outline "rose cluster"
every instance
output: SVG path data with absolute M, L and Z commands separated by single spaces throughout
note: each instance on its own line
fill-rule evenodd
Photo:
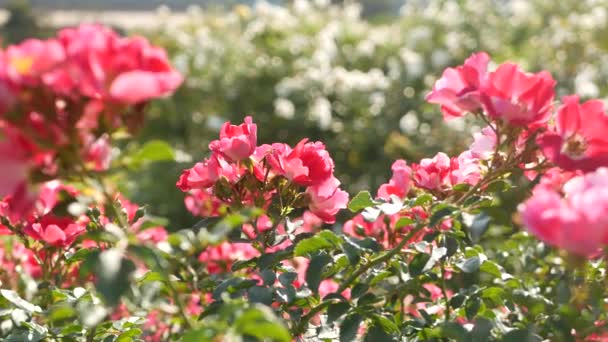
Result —
M 132 131 L 140 126 L 143 118 L 143 108 L 148 100 L 172 93 L 183 82 L 180 74 L 172 68 L 164 51 L 140 37 L 124 38 L 107 28 L 95 25 L 85 25 L 75 28 L 69 28 L 59 31 L 57 37 L 45 40 L 29 39 L 0 51 L 0 163 L 6 167 L 7 174 L 0 183 L 0 199 L 8 195 L 12 198 L 11 207 L 32 209 L 30 184 L 53 179 L 72 171 L 100 171 L 108 169 L 111 158 L 110 134 L 126 126 Z
M 469 113 L 480 118 L 490 125 L 477 135 L 470 154 L 487 159 L 486 165 L 492 169 L 515 166 L 522 168 L 529 177 L 539 177 L 540 184 L 534 189 L 532 197 L 519 208 L 524 223 L 528 230 L 547 243 L 563 248 L 574 253 L 590 256 L 595 254 L 608 243 L 608 227 L 605 222 L 608 218 L 603 207 L 606 171 L 603 167 L 608 167 L 608 139 L 605 133 L 608 128 L 608 121 L 603 102 L 599 100 L 590 100 L 581 104 L 577 95 L 565 96 L 555 112 L 553 106 L 555 81 L 546 71 L 534 74 L 524 72 L 516 63 L 503 63 L 493 71 L 488 71 L 489 57 L 484 53 L 473 54 L 462 66 L 446 69 L 427 97 L 428 102 L 439 104 L 446 119 L 461 117 Z M 424 177 L 432 186 L 417 182 L 427 189 L 437 188 L 436 184 L 449 184 L 451 164 L 446 156 L 440 154 L 431 161 L 424 161 L 419 164 L 428 166 L 422 171 L 417 170 L 415 177 Z M 458 159 L 466 171 L 460 173 L 462 179 L 473 179 L 477 177 L 474 165 L 461 155 Z
M 294 209 L 306 209 L 327 223 L 335 223 L 335 216 L 340 209 L 345 208 L 348 201 L 348 194 L 339 188 L 340 183 L 334 175 L 334 162 L 322 143 L 303 140 L 294 147 L 281 143 L 257 145 L 257 126 L 253 122 L 251 117 L 246 117 L 242 125 L 233 125 L 228 122 L 221 129 L 219 139 L 211 142 L 209 146 L 211 156 L 183 172 L 176 185 L 182 190 L 191 194 L 186 199 L 186 204 L 190 210 L 203 216 L 214 216 L 229 208 L 239 208 L 245 206 L 256 206 L 284 217 Z

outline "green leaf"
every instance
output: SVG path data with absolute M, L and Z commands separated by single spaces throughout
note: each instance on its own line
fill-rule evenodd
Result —
M 474 217 L 472 222 L 469 228 L 471 233 L 471 238 L 474 242 L 478 242 L 483 234 L 486 232 L 489 227 L 491 221 L 491 217 L 484 212 L 482 212 Z
M 412 219 L 407 217 L 401 217 L 395 224 L 394 230 L 398 230 L 404 227 L 414 224 L 416 222 Z
M 31 303 L 20 297 L 15 291 L 6 289 L 1 289 L 0 294 L 6 299 L 17 307 L 29 313 L 42 313 L 42 309 L 38 306 Z
M 44 327 L 37 324 L 33 322 L 22 322 L 21 325 L 23 326 L 18 329 L 15 329 L 10 335 L 6 337 L 3 341 L 8 342 L 37 342 L 42 340 L 47 336 L 48 330 Z
M 295 248 L 294 252 L 296 256 L 303 256 L 313 254 L 326 249 L 332 249 L 340 246 L 343 241 L 330 230 L 325 230 L 310 238 L 306 239 L 299 242 Z
M 494 262 L 489 260 L 487 260 L 483 262 L 480 267 L 480 271 L 491 275 L 495 277 L 496 278 L 500 279 L 502 278 L 502 274 L 501 267 Z
M 284 272 L 286 273 L 282 273 L 279 277 L 279 281 L 282 285 L 286 287 L 293 284 L 293 283 L 297 278 L 298 274 L 295 272 Z
M 359 297 L 366 293 L 369 289 L 369 285 L 365 283 L 359 283 L 355 285 L 351 291 L 351 298 L 354 299 Z
M 450 306 L 455 309 L 460 307 L 463 304 L 467 297 L 465 295 L 461 294 L 455 294 L 450 300 Z
M 392 320 L 384 316 L 376 314 L 375 313 L 372 317 L 372 318 L 376 324 L 382 327 L 384 331 L 385 331 L 392 334 L 397 333 L 399 332 L 399 328 L 396 323 Z
M 433 210 L 435 210 L 432 214 L 429 220 L 429 227 L 433 227 L 439 223 L 445 218 L 451 215 L 457 209 L 455 208 L 450 206 L 444 205 L 439 205 Z
M 273 300 L 273 291 L 268 288 L 259 286 L 255 286 L 248 289 L 248 293 L 249 299 L 252 303 L 259 303 L 267 305 L 271 305 Z
M 491 331 L 494 325 L 488 320 L 483 318 L 479 318 L 475 320 L 475 326 L 471 332 L 472 338 L 472 342 L 483 342 L 491 340 Z
M 193 342 L 208 341 L 212 341 L 215 336 L 215 332 L 210 329 L 206 329 L 205 328 L 197 330 L 192 330 L 188 332 L 182 337 L 180 341 L 183 342 Z
M 348 209 L 352 212 L 356 213 L 368 207 L 370 207 L 376 204 L 371 195 L 369 191 L 361 191 L 350 201 L 348 205 Z
M 458 268 L 460 268 L 463 272 L 468 273 L 472 273 L 480 269 L 481 263 L 481 258 L 478 256 L 473 256 L 473 257 L 466 259 L 461 262 L 456 264 Z
M 350 342 L 355 341 L 359 328 L 359 327 L 363 320 L 362 316 L 358 313 L 354 313 L 346 317 L 342 323 L 340 327 L 340 342 Z
M 116 342 L 129 342 L 133 341 L 133 338 L 142 335 L 142 330 L 138 328 L 135 328 L 128 330 L 119 335 L 117 339 L 116 338 Z
M 413 278 L 423 273 L 426 266 L 431 257 L 429 254 L 423 253 L 418 253 L 412 260 L 408 266 L 409 266 L 410 274 Z
M 481 306 L 481 301 L 480 299 L 475 297 L 476 298 L 469 298 L 466 303 L 465 306 L 465 313 L 468 320 L 472 320 L 475 316 L 479 310 Z
M 270 286 L 271 286 L 275 283 L 276 279 L 276 275 L 274 271 L 270 269 L 265 269 L 260 272 L 260 275 L 263 280 L 265 285 Z
M 138 281 L 139 284 L 143 284 L 151 282 L 163 282 L 166 280 L 165 276 L 160 273 L 152 271 L 148 271 L 143 277 L 141 277 Z
M 505 342 L 541 342 L 542 340 L 541 338 L 534 334 L 530 330 L 526 329 L 517 329 L 511 331 L 504 335 L 502 341 Z
M 136 166 L 145 163 L 150 162 L 167 161 L 171 161 L 175 160 L 175 153 L 173 149 L 167 142 L 160 140 L 153 140 L 148 142 L 132 155 L 131 163 Z
M 76 316 L 76 311 L 71 306 L 67 305 L 61 305 L 53 307 L 50 311 L 50 313 L 48 316 L 49 320 L 53 322 L 56 322 L 68 319 Z
M 96 271 L 96 279 L 97 277 L 96 287 L 106 300 L 109 305 L 113 306 L 118 304 L 121 296 L 130 288 L 130 278 L 131 274 L 136 268 L 133 262 L 123 257 L 123 252 L 116 249 L 109 249 L 99 254 Z
M 430 194 L 426 193 L 416 198 L 413 202 L 411 206 L 413 207 L 417 206 L 421 206 L 430 202 L 433 200 L 433 196 Z
M 320 254 L 312 258 L 305 275 L 306 281 L 310 290 L 317 294 L 319 286 L 322 280 L 322 276 L 323 270 L 329 263 L 332 259 L 330 255 L 324 254 Z
M 329 304 L 327 311 L 327 323 L 330 324 L 334 322 L 339 319 L 342 315 L 346 314 L 350 308 L 350 304 L 347 302 L 337 302 L 339 303 L 335 303 Z
M 459 342 L 469 341 L 468 331 L 460 324 L 452 322 L 444 322 L 440 327 L 441 337 L 445 337 L 453 339 Z
M 499 287 L 494 286 L 488 288 L 481 291 L 481 296 L 482 298 L 491 300 L 495 305 L 500 305 L 503 301 L 505 293 L 505 292 L 506 291 Z
M 290 342 L 292 339 L 288 331 L 272 313 L 271 309 L 265 307 L 257 306 L 256 307 L 248 309 L 237 319 L 234 325 L 237 332 L 243 335 L 255 337 L 259 340 L 264 341 Z
M 365 342 L 390 342 L 397 341 L 396 337 L 389 334 L 379 325 L 374 325 L 369 328 L 363 340 Z

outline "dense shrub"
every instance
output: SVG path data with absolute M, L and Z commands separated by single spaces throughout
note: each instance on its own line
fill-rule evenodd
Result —
M 186 195 L 182 204 L 200 221 L 190 228 L 168 234 L 163 222 L 128 200 L 117 185 L 126 170 L 177 158 L 171 147 L 161 141 L 150 141 L 139 149 L 128 143 L 144 123 L 148 101 L 172 94 L 183 81 L 162 50 L 140 37 L 122 38 L 102 25 L 61 30 L 55 39 L 26 41 L 2 50 L 0 77 L 0 161 L 4 171 L 0 180 L 0 310 L 0 336 L 7 341 L 234 341 L 356 341 L 440 340 L 475 341 L 606 340 L 606 250 L 608 243 L 608 139 L 605 135 L 608 121 L 602 100 L 581 101 L 577 94 L 556 99 L 556 82 L 548 71 L 530 73 L 511 61 L 492 66 L 488 53 L 476 52 L 457 67 L 445 69 L 426 95 L 427 102 L 438 105 L 446 122 L 465 117 L 484 128 L 473 134 L 470 146 L 459 153 L 438 152 L 431 158 L 393 161 L 391 176 L 374 191 L 364 190 L 350 198 L 329 145 L 302 136 L 298 143 L 285 143 L 250 115 L 240 123 L 223 122 L 218 137 L 208 144 L 207 157 L 186 168 L 169 183 L 155 182 L 161 190 L 175 186 Z M 266 136 L 270 143 L 261 143 L 257 137 Z

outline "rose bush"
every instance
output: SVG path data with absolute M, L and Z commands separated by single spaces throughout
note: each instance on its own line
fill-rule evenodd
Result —
M 564 97 L 562 106 L 554 104 L 556 82 L 547 71 L 530 73 L 510 61 L 488 69 L 490 56 L 482 52 L 473 55 L 460 66 L 447 69 L 426 96 L 430 102 L 438 104 L 446 119 L 467 116 L 485 126 L 468 149 L 454 156 L 441 152 L 429 159 L 393 161 L 391 177 L 375 191 L 363 191 L 351 197 L 343 188 L 331 151 L 321 142 L 303 137 L 294 145 L 277 141 L 258 143 L 258 133 L 269 134 L 250 115 L 241 123 L 223 123 L 218 139 L 209 143 L 207 154 L 175 180 L 189 212 L 202 219 L 193 227 L 170 233 L 162 227 L 168 222 L 147 213 L 145 207 L 129 201 L 118 184 L 122 170 L 136 168 L 154 161 L 176 159 L 169 146 L 155 140 L 134 151 L 126 142 L 142 126 L 148 101 L 173 93 L 182 81 L 161 50 L 141 38 L 125 38 L 104 27 L 87 25 L 59 32 L 57 39 L 28 41 L 2 50 L 0 80 L 2 96 L 0 159 L 5 172 L 0 180 L 0 264 L 0 335 L 6 341 L 223 341 L 239 340 L 282 341 L 357 340 L 368 341 L 433 340 L 481 341 L 602 340 L 607 338 L 606 250 L 608 242 L 607 186 L 608 164 L 603 140 L 604 108 L 596 99 L 581 104 L 575 95 Z

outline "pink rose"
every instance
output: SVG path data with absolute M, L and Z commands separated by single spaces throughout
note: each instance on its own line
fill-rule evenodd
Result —
M 475 158 L 484 159 L 489 159 L 494 153 L 497 140 L 495 131 L 489 125 L 481 130 L 481 132 L 477 132 L 473 134 L 474 141 L 469 148 L 472 154 Z
M 573 178 L 563 186 L 563 195 L 551 187 L 544 184 L 539 185 L 534 189 L 532 197 L 519 206 L 519 210 L 527 230 L 548 244 L 564 249 L 576 254 L 587 256 L 593 256 L 608 244 L 608 216 L 604 214 L 608 211 L 608 169 L 602 167 L 595 172 Z
M 451 174 L 450 181 L 452 186 L 458 184 L 464 183 L 472 185 L 476 184 L 481 178 L 479 160 L 475 157 L 471 151 L 465 151 L 456 158 L 452 158 L 451 163 Z
M 56 247 L 69 247 L 79 235 L 85 232 L 86 228 L 80 224 L 68 218 L 60 218 L 50 215 L 45 215 L 39 222 L 29 224 L 24 229 L 24 233 L 35 239 Z
M 272 144 L 273 149 L 268 158 L 269 162 L 276 173 L 284 176 L 296 183 L 305 186 L 318 185 L 324 183 L 333 177 L 334 163 L 325 147 L 325 145 L 319 142 L 312 143 L 305 139 L 297 143 L 296 147 L 292 150 L 286 144 Z
M 440 190 L 442 187 L 449 186 L 451 166 L 451 160 L 445 153 L 439 152 L 433 159 L 426 158 L 421 160 L 419 164 L 413 164 L 414 177 L 413 177 L 415 185 L 420 188 L 431 190 Z
M 578 95 L 563 97 L 564 104 L 558 109 L 555 126 L 548 132 L 540 136 L 537 141 L 546 157 L 558 166 L 566 170 L 575 170 L 592 171 L 601 166 L 608 166 L 608 122 L 608 117 L 605 112 L 603 102 L 599 100 L 591 100 L 579 105 Z
M 256 149 L 257 143 L 257 127 L 253 122 L 251 116 L 247 116 L 244 121 L 244 123 L 238 126 L 230 124 L 230 122 L 226 122 L 222 127 L 220 131 L 220 139 L 212 141 L 209 145 L 210 150 L 211 150 L 222 155 L 231 161 L 239 161 L 249 157 L 253 154 Z
M 400 198 L 406 197 L 408 193 L 411 186 L 411 178 L 412 172 L 411 168 L 407 166 L 407 163 L 403 160 L 398 160 L 393 163 L 391 168 L 393 172 L 392 176 L 388 183 L 384 184 L 379 187 L 377 197 L 385 200 L 389 200 L 391 195 L 395 195 Z
M 426 100 L 431 103 L 440 104 L 445 119 L 460 117 L 467 113 L 481 108 L 481 102 L 480 87 L 486 76 L 489 57 L 486 53 L 481 52 L 472 55 L 465 61 L 464 65 L 453 68 L 447 68 L 440 79 L 436 81 L 431 92 L 426 96 Z
M 551 113 L 555 82 L 549 73 L 544 71 L 536 74 L 525 73 L 516 63 L 504 63 L 488 76 L 482 87 L 482 98 L 486 112 L 492 118 L 502 120 L 516 126 L 538 125 L 544 123 L 548 120 Z
M 177 183 L 177 187 L 184 191 L 195 189 L 204 189 L 213 186 L 220 177 L 225 177 L 228 181 L 233 182 L 238 180 L 242 171 L 234 165 L 230 164 L 218 155 L 212 155 L 210 158 L 202 162 L 195 164 L 193 168 L 184 170 Z
M 339 210 L 347 207 L 349 197 L 348 193 L 338 188 L 340 183 L 334 177 L 333 180 L 319 186 L 312 186 L 307 188 L 306 193 L 310 196 L 309 210 L 314 214 L 327 223 L 335 223 L 335 216 L 339 211 Z M 329 190 L 333 188 L 333 191 Z

